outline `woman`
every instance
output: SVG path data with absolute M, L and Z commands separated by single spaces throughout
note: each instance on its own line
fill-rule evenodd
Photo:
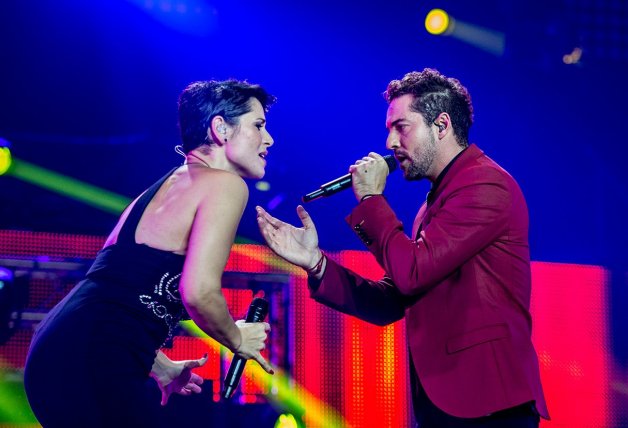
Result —
M 248 199 L 248 189 L 243 178 L 263 178 L 265 171 L 266 157 L 273 140 L 266 128 L 265 113 L 276 99 L 261 87 L 236 80 L 194 82 L 184 90 L 179 99 L 179 122 L 183 144 L 176 149 L 185 156 L 185 163 L 172 171 L 137 198 L 124 212 L 84 279 L 50 312 L 33 337 L 25 369 L 25 388 L 33 411 L 44 427 L 161 427 L 164 423 L 159 411 L 159 385 L 164 405 L 172 392 L 188 395 L 200 391 L 201 378 L 191 373 L 192 368 L 204 364 L 205 359 L 174 363 L 158 350 L 170 338 L 179 320 L 188 316 L 207 334 L 243 358 L 256 360 L 268 373 L 274 373 L 261 354 L 270 326 L 266 323 L 235 323 L 229 313 L 221 288 L 221 278 L 239 222 Z

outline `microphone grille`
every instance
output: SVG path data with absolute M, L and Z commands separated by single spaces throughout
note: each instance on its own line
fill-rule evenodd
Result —
M 389 172 L 392 172 L 396 170 L 398 166 L 396 160 L 393 155 L 385 155 L 383 157 L 387 164 L 389 169 Z
M 249 307 L 245 322 L 262 322 L 268 313 L 269 307 L 269 302 L 262 298 L 255 298 Z

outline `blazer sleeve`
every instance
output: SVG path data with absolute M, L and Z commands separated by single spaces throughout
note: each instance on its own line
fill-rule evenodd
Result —
M 382 326 L 399 320 L 405 316 L 405 301 L 409 300 L 401 295 L 390 278 L 385 277 L 378 281 L 366 279 L 328 258 L 324 275 L 320 281 L 310 279 L 308 284 L 310 289 L 311 297 L 323 304 L 346 314 L 352 315 L 365 321 Z
M 455 186 L 451 186 L 447 194 L 441 196 L 438 207 L 431 207 L 435 211 L 415 241 L 405 235 L 401 224 L 383 196 L 375 196 L 367 199 L 355 208 L 347 220 L 378 261 L 403 296 L 420 296 L 457 270 L 468 260 L 495 241 L 506 229 L 509 219 L 512 198 L 508 184 L 498 173 L 487 173 L 486 169 L 479 174 L 469 173 Z

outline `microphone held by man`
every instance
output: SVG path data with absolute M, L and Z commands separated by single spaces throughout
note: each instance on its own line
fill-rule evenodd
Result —
M 320 186 L 320 188 L 303 196 L 301 200 L 305 203 L 318 199 L 322 197 L 327 197 L 346 189 L 350 188 L 352 185 L 352 174 L 350 173 L 345 175 Z M 397 166 L 394 156 L 390 155 L 382 156 L 388 167 L 389 173 L 396 170 Z

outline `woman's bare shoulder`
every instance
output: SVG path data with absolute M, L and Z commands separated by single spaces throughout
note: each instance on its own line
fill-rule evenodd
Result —
M 212 200 L 225 198 L 234 199 L 248 199 L 248 187 L 243 178 L 233 173 L 216 169 L 206 169 L 201 172 L 191 175 L 191 185 L 195 194 L 200 194 L 202 200 Z

